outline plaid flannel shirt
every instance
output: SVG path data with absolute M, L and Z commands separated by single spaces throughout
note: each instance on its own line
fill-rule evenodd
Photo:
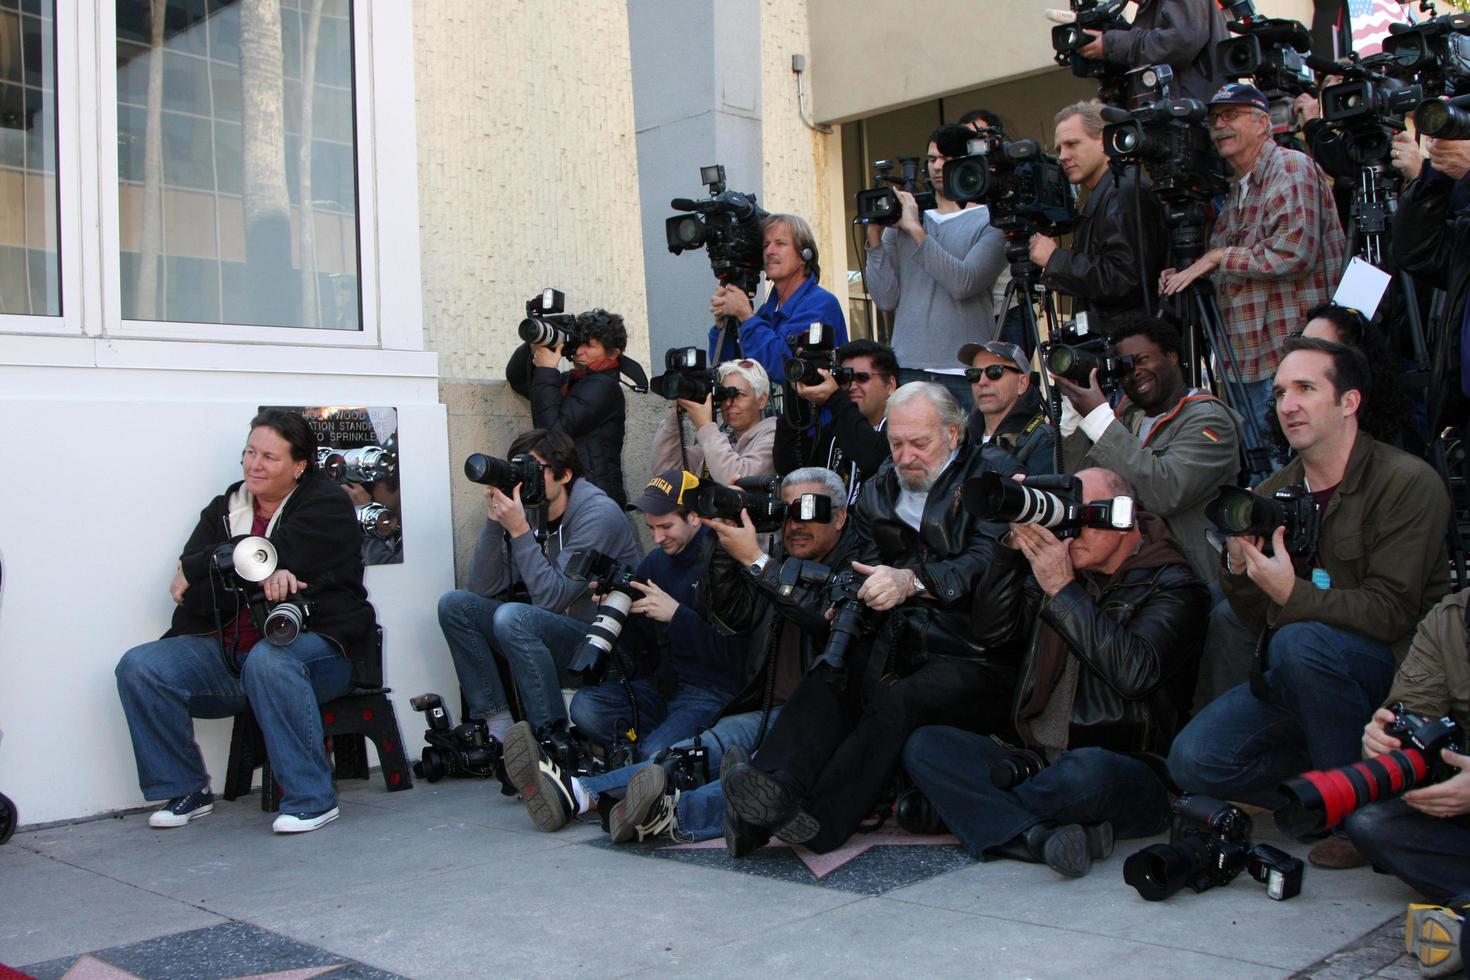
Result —
M 1290 332 L 1303 326 L 1306 310 L 1327 301 L 1344 268 L 1346 241 L 1326 177 L 1309 156 L 1267 141 L 1252 170 L 1233 181 L 1228 201 L 1217 218 L 1210 239 L 1210 247 L 1223 249 L 1223 258 L 1212 276 L 1225 326 L 1244 382 L 1251 382 L 1272 378 Z

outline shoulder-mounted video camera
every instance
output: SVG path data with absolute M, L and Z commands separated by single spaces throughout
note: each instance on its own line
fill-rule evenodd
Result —
M 1045 153 L 1036 140 L 1002 141 L 996 130 L 986 130 L 967 143 L 967 155 L 947 161 L 944 168 L 943 191 L 946 198 L 961 204 L 983 202 L 989 206 L 989 223 L 1009 234 L 1032 233 L 1056 236 L 1069 232 L 1076 220 L 1075 191 L 1055 158 Z
M 1273 534 L 1278 527 L 1285 528 L 1285 546 L 1289 555 L 1306 556 L 1315 551 L 1320 529 L 1320 516 L 1315 500 L 1302 485 L 1289 485 L 1279 489 L 1270 497 L 1262 496 L 1240 487 L 1222 486 L 1213 500 L 1206 504 L 1205 516 L 1219 532 L 1228 536 L 1257 536 L 1264 540 L 1264 553 L 1269 556 L 1274 554 Z
M 1237 17 L 1227 25 L 1229 31 L 1242 36 L 1219 42 L 1214 53 L 1221 75 L 1234 81 L 1248 76 L 1273 106 L 1273 127 L 1290 128 L 1291 118 L 1279 118 L 1289 106 L 1289 100 L 1298 95 L 1317 92 L 1315 76 L 1305 57 L 1311 53 L 1311 36 L 1305 26 L 1295 20 L 1263 17 L 1256 14 L 1252 4 L 1238 5 Z
M 921 161 L 919 157 L 905 156 L 896 158 L 900 173 L 894 174 L 894 162 L 887 160 L 876 160 L 872 165 L 874 187 L 857 191 L 855 205 L 857 224 L 894 225 L 900 220 L 902 207 L 894 188 L 901 189 L 913 195 L 920 212 L 933 209 L 938 205 L 934 191 L 924 189 L 927 183 L 922 174 Z
M 1091 31 L 1100 33 L 1112 30 L 1127 30 L 1131 24 L 1121 15 L 1127 0 L 1069 0 L 1073 19 L 1070 23 L 1058 24 L 1052 28 L 1051 39 L 1056 65 L 1069 68 L 1077 78 L 1099 78 L 1099 100 L 1115 105 L 1120 93 L 1120 83 L 1124 71 L 1122 66 L 1099 59 L 1089 59 L 1082 56 L 1079 50 L 1091 40 L 1087 32 Z
M 684 213 L 666 218 L 666 237 L 669 251 L 677 255 L 689 249 L 707 248 L 712 270 L 719 281 L 740 286 L 750 297 L 755 295 L 763 262 L 762 252 L 763 240 L 761 223 L 768 214 L 756 205 L 756 196 L 727 190 L 723 165 L 700 167 L 701 182 L 707 186 L 710 196 L 701 200 L 674 198 L 670 206 Z
M 1126 496 L 1083 502 L 1081 482 L 1076 476 L 1046 475 L 1030 476 L 1021 483 L 992 470 L 966 481 L 962 491 L 962 501 L 966 510 L 983 521 L 1010 524 L 1033 524 L 1048 528 L 1059 540 L 1074 537 L 1084 528 L 1123 531 L 1133 528 L 1136 522 L 1136 504 L 1134 498 Z

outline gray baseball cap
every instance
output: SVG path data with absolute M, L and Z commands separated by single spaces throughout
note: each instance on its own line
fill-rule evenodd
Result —
M 982 351 L 988 352 L 1008 362 L 1025 375 L 1031 372 L 1029 360 L 1019 346 L 1013 343 L 997 340 L 984 343 L 970 343 L 965 345 L 958 351 L 957 358 L 962 365 L 970 368 L 976 355 Z

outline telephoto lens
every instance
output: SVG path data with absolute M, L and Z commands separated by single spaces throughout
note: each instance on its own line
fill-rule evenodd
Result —
M 568 669 L 577 672 L 595 672 L 616 644 L 624 627 L 633 599 L 627 592 L 614 591 L 607 594 L 602 603 L 598 607 L 596 616 L 588 627 L 586 635 L 571 656 Z
M 513 487 L 516 481 L 515 469 L 508 461 L 480 453 L 468 456 L 463 467 L 467 478 L 476 483 L 495 486 L 507 491 Z

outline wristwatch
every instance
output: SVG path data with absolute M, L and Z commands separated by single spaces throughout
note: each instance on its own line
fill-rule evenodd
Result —
M 763 574 L 766 567 L 771 560 L 768 554 L 763 553 L 746 566 L 748 571 L 753 577 L 760 578 Z
M 926 595 L 927 589 L 920 577 L 919 577 L 916 572 L 911 574 L 913 575 L 913 585 L 915 596 L 922 597 Z

